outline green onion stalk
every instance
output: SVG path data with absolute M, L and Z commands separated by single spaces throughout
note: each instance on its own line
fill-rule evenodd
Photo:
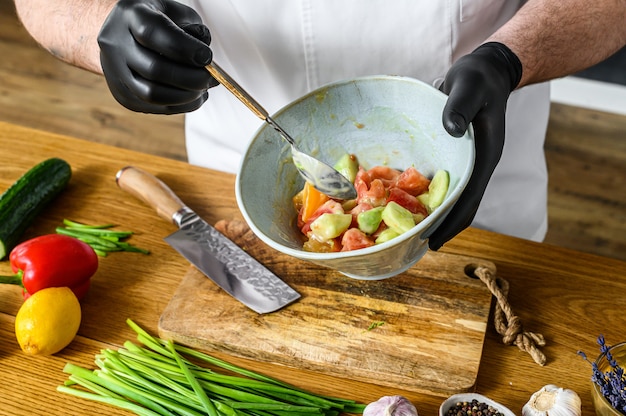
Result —
M 173 415 L 196 416 L 202 415 L 219 416 L 245 416 L 249 415 L 270 416 L 303 416 L 322 415 L 333 416 L 345 413 L 363 413 L 365 405 L 349 400 L 315 394 L 276 379 L 251 371 L 198 351 L 152 336 L 128 318 L 127 323 L 136 333 L 140 345 L 127 340 L 119 350 L 104 349 L 95 357 L 96 368 L 92 371 L 68 362 L 63 369 L 69 376 L 66 382 L 56 388 L 60 392 L 121 408 L 142 416 Z M 203 363 L 224 370 L 224 373 L 209 369 Z
M 149 251 L 135 246 L 125 241 L 123 241 L 132 235 L 133 231 L 124 231 L 110 230 L 115 225 L 111 224 L 91 225 L 84 224 L 66 219 L 63 220 L 64 227 L 56 227 L 56 233 L 70 236 L 78 239 L 90 245 L 99 256 L 104 257 L 110 252 L 117 252 L 122 251 L 149 254 Z

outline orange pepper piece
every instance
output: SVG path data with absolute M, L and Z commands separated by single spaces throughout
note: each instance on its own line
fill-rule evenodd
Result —
M 302 221 L 307 222 L 313 215 L 318 208 L 330 199 L 328 196 L 322 193 L 316 189 L 307 181 L 304 186 L 303 193 Z

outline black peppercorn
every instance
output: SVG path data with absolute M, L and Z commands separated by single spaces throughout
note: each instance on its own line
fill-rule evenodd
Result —
M 474 399 L 470 402 L 458 402 L 452 407 L 447 411 L 446 415 L 449 416 L 505 416 L 495 408 L 477 400 L 478 399 Z

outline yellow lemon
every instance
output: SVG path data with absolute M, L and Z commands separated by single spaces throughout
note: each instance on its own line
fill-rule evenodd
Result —
M 65 286 L 60 288 L 47 288 L 36 292 L 25 301 L 17 313 L 15 321 L 15 331 L 18 343 L 25 353 L 31 355 L 51 355 L 65 348 L 74 338 L 78 331 L 81 320 L 81 310 L 79 301 L 71 290 Z

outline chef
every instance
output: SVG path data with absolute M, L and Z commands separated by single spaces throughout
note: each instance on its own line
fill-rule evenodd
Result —
M 470 183 L 448 218 L 430 238 L 430 247 L 435 250 L 469 225 L 537 241 L 544 239 L 547 228 L 547 172 L 543 149 L 549 110 L 549 86 L 545 81 L 578 71 L 606 58 L 626 44 L 626 2 L 615 0 L 528 0 L 340 0 L 119 0 L 14 0 L 21 20 L 36 40 L 60 59 L 97 73 L 103 73 L 114 97 L 124 106 L 134 111 L 163 114 L 186 113 L 186 140 L 189 163 L 235 173 L 242 154 L 261 121 L 225 89 L 220 88 L 204 68 L 213 58 L 271 113 L 322 84 L 365 75 L 388 74 L 413 77 L 438 87 L 449 96 L 441 121 L 451 135 L 461 136 L 471 121 L 475 129 L 476 164 Z

